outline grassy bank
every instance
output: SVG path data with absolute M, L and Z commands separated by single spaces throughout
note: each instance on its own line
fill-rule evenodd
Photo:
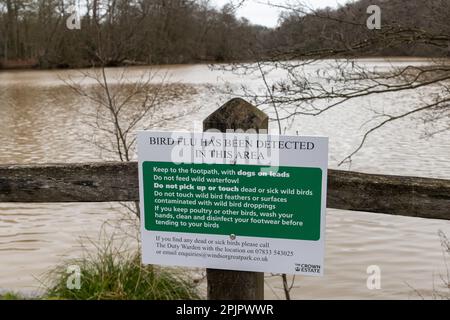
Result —
M 195 284 L 189 277 L 187 273 L 180 270 L 153 266 L 145 266 L 140 263 L 140 256 L 136 253 L 126 253 L 113 249 L 99 251 L 83 258 L 69 261 L 49 272 L 46 278 L 46 292 L 42 298 L 47 299 L 102 300 L 106 299 L 125 300 L 165 300 L 188 299 L 200 299 L 200 295 Z M 73 279 L 67 268 L 69 266 L 77 266 L 80 271 L 79 288 L 74 288 L 67 284 Z
M 24 299 L 21 295 L 13 292 L 6 292 L 1 294 L 0 295 L 0 300 L 20 300 Z
M 140 258 L 137 254 L 127 256 L 108 253 L 104 252 L 93 260 L 86 258 L 67 261 L 48 273 L 44 280 L 44 293 L 39 296 L 24 296 L 19 293 L 7 291 L 0 293 L 0 300 L 21 300 L 25 299 L 48 300 L 177 300 L 182 299 L 192 300 L 201 298 L 196 285 L 189 277 L 187 273 L 180 270 L 151 266 L 143 266 L 140 262 Z M 73 273 L 69 272 L 68 266 L 78 266 L 80 271 L 79 287 L 70 286 Z

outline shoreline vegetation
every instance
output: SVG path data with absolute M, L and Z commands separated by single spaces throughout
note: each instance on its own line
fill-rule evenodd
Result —
M 45 281 L 46 289 L 41 299 L 92 300 L 197 300 L 201 298 L 197 285 L 190 277 L 186 271 L 150 265 L 142 265 L 139 253 L 133 252 L 127 254 L 114 250 L 108 249 L 104 251 L 100 250 L 89 256 L 69 261 L 57 267 L 49 272 L 47 281 Z M 81 276 L 79 289 L 68 287 L 67 265 L 75 265 L 80 267 Z
M 130 65 L 139 66 L 203 63 L 228 63 L 261 61 L 274 59 L 287 61 L 305 58 L 374 57 L 396 56 L 415 57 L 450 57 L 449 47 L 435 42 L 447 39 L 441 36 L 442 26 L 447 25 L 448 17 L 439 15 L 440 0 L 421 1 L 417 0 L 405 2 L 401 0 L 361 0 L 332 8 L 326 8 L 315 11 L 305 8 L 293 6 L 282 7 L 278 25 L 272 28 L 253 24 L 248 19 L 236 17 L 236 8 L 230 3 L 218 9 L 207 2 L 191 1 L 144 0 L 138 3 L 118 3 L 105 0 L 98 1 L 99 7 L 88 7 L 80 17 L 78 28 L 71 29 L 65 24 L 70 17 L 67 10 L 70 3 L 61 4 L 53 1 L 27 6 L 14 5 L 18 0 L 6 0 L 7 6 L 0 11 L 0 70 L 31 69 L 69 69 L 97 66 L 109 67 Z M 383 13 L 382 30 L 369 30 L 366 26 L 367 16 L 366 11 L 369 5 L 378 5 Z M 356 44 L 355 50 L 347 50 L 351 43 Z M 434 17 L 431 24 L 424 17 Z M 107 10 L 103 12 L 102 2 Z
M 90 251 L 85 247 L 82 257 L 66 260 L 46 273 L 39 279 L 41 285 L 37 292 L 30 293 L 13 290 L 0 290 L 0 300 L 200 300 L 203 296 L 199 287 L 201 281 L 197 279 L 189 271 L 185 269 L 151 265 L 142 265 L 139 250 L 127 249 L 117 245 L 116 240 L 112 238 L 99 245 L 94 243 L 94 250 Z M 79 270 L 79 282 L 73 278 L 75 274 L 72 269 L 75 265 Z
M 57 66 L 45 68 L 40 68 L 36 60 L 31 59 L 23 60 L 12 60 L 6 61 L 0 59 L 0 72 L 5 71 L 30 71 L 34 70 L 39 71 L 62 70 L 75 70 L 93 68 L 98 68 L 103 67 L 100 65 L 86 65 L 73 67 L 63 66 Z M 121 67 L 162 67 L 168 65 L 177 65 L 181 66 L 185 65 L 208 64 L 214 65 L 215 64 L 248 64 L 257 63 L 257 60 L 233 61 L 219 61 L 206 60 L 202 61 L 193 61 L 180 63 L 158 64 L 148 64 L 143 62 L 129 61 L 125 61 L 121 64 L 107 65 L 104 66 L 110 68 Z M 388 56 L 366 55 L 354 56 L 336 56 L 332 59 L 369 60 L 402 61 L 414 61 L 421 60 L 425 61 L 430 60 L 430 61 L 439 60 L 450 60 L 450 57 L 444 56 L 440 57 L 428 56 Z M 326 59 L 318 59 L 321 60 L 328 60 Z

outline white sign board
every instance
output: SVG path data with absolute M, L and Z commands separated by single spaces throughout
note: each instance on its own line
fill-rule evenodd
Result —
M 328 148 L 328 139 L 321 137 L 286 136 L 233 133 L 144 132 L 138 134 L 139 183 L 140 191 L 142 237 L 142 258 L 144 263 L 151 264 L 308 275 L 323 275 Z

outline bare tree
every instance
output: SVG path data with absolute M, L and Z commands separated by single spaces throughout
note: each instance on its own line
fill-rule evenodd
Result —
M 297 26 L 298 31 L 311 33 L 316 42 L 321 42 L 320 46 L 306 45 L 300 41 L 287 43 L 278 46 L 267 52 L 265 58 L 258 62 L 242 63 L 221 67 L 236 73 L 245 74 L 259 74 L 264 90 L 257 90 L 246 85 L 232 92 L 252 100 L 256 105 L 274 110 L 273 120 L 277 121 L 281 133 L 281 121 L 292 121 L 297 116 L 302 115 L 317 116 L 337 107 L 345 108 L 351 100 L 385 94 L 403 92 L 414 93 L 426 88 L 431 92 L 403 111 L 385 110 L 376 114 L 359 143 L 350 154 L 343 159 L 340 164 L 351 162 L 352 158 L 363 146 L 371 134 L 387 124 L 416 115 L 427 123 L 433 123 L 433 129 L 428 134 L 436 134 L 450 129 L 450 61 L 446 58 L 431 58 L 421 66 L 411 64 L 380 71 L 367 67 L 354 57 L 361 55 L 371 55 L 388 49 L 415 45 L 437 50 L 448 50 L 450 42 L 450 30 L 444 26 L 439 27 L 442 20 L 437 21 L 432 27 L 416 27 L 385 20 L 381 30 L 369 30 L 366 25 L 367 16 L 363 6 L 367 1 L 359 1 L 357 7 L 348 6 L 337 10 L 314 10 L 301 3 L 297 6 L 285 5 L 272 5 L 289 11 L 285 16 L 286 23 Z M 284 71 L 285 77 L 269 81 L 268 74 L 273 70 Z M 438 15 L 439 7 L 429 9 Z M 310 69 L 314 66 L 316 74 L 311 76 Z M 449 9 L 450 1 L 441 1 Z M 390 2 L 379 2 L 380 6 Z
M 136 78 L 129 78 L 128 68 L 123 68 L 115 78 L 109 75 L 105 66 L 87 71 L 78 71 L 78 76 L 62 79 L 66 85 L 78 95 L 92 104 L 93 108 L 82 115 L 86 119 L 86 125 L 93 129 L 92 142 L 101 150 L 104 158 L 109 159 L 117 159 L 123 162 L 129 162 L 135 158 L 136 130 L 145 130 L 161 124 L 184 116 L 197 110 L 195 107 L 181 108 L 167 108 L 168 102 L 174 102 L 181 96 L 185 96 L 196 92 L 192 87 L 180 84 L 166 84 L 167 75 L 154 72 L 145 72 Z M 139 205 L 137 201 L 133 207 L 123 204 L 139 216 Z

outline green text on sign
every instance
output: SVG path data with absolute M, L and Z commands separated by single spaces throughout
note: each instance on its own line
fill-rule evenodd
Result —
M 143 163 L 145 217 L 145 226 L 146 230 L 194 233 L 308 240 L 319 240 L 320 236 L 322 170 L 318 168 L 284 167 L 273 168 L 251 165 L 199 164 L 175 164 L 171 162 L 147 162 Z

